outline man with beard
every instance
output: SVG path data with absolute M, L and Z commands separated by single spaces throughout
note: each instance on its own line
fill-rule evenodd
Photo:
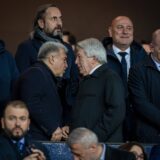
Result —
M 30 121 L 29 117 L 29 113 L 27 107 L 24 102 L 20 101 L 13 101 L 8 103 L 4 111 L 4 112 L 3 116 L 1 120 L 2 126 L 4 132 L 1 134 L 0 139 L 0 160 L 29 160 L 33 159 L 38 160 L 43 160 L 50 159 L 43 154 L 46 153 L 45 147 L 43 146 L 37 142 L 33 142 L 27 138 L 27 132 L 29 128 Z M 42 150 L 44 151 L 43 153 Z
M 29 67 L 37 61 L 37 57 L 39 49 L 43 43 L 47 42 L 48 41 L 59 42 L 63 44 L 67 49 L 68 50 L 67 55 L 67 63 L 68 67 L 65 72 L 62 78 L 60 78 L 60 82 L 58 83 L 59 91 L 62 102 L 64 113 L 64 118 L 65 118 L 67 122 L 69 119 L 69 115 L 72 104 L 73 105 L 78 85 L 78 70 L 76 65 L 75 64 L 75 60 L 74 53 L 71 46 L 63 41 L 62 38 L 63 31 L 62 33 L 62 16 L 61 12 L 59 8 L 53 4 L 46 4 L 44 5 L 39 7 L 36 14 L 33 25 L 33 31 L 31 34 L 29 39 L 21 43 L 18 47 L 15 57 L 17 65 L 18 68 L 21 73 L 23 72 Z

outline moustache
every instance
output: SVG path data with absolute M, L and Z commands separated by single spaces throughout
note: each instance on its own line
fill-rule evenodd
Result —
M 60 25 L 55 28 L 56 29 L 62 30 L 62 27 Z
M 20 129 L 22 131 L 24 130 L 22 128 L 18 126 L 19 127 L 15 127 L 11 130 L 13 131 L 17 129 Z

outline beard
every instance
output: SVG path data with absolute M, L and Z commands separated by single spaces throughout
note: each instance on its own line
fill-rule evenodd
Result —
M 63 39 L 62 38 L 63 34 L 62 27 L 60 25 L 55 28 L 50 32 L 48 32 L 48 36 L 50 37 Z
M 4 130 L 7 135 L 12 139 L 17 141 L 18 140 L 19 140 L 25 136 L 27 132 L 27 128 L 26 130 L 23 130 L 21 127 L 17 126 L 12 129 L 10 129 L 6 127 L 5 128 Z

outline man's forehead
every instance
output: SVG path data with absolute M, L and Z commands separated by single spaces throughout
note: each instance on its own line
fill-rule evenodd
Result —
M 46 10 L 46 14 L 50 14 L 61 17 L 62 15 L 61 16 L 61 11 L 56 7 L 50 7 Z
M 11 106 L 8 106 L 5 111 L 5 116 L 10 115 L 17 115 L 15 116 L 23 115 L 28 116 L 29 115 L 28 111 L 24 108 L 15 108 Z
M 133 24 L 131 20 L 127 17 L 119 17 L 114 20 L 113 21 L 112 25 L 123 24 L 121 25 L 126 24 L 132 26 L 133 26 Z

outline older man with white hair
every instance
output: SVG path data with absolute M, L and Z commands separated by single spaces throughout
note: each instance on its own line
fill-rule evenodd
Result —
M 78 66 L 80 72 L 84 77 L 80 84 L 78 93 L 76 103 L 72 111 L 72 119 L 71 128 L 73 129 L 79 127 L 84 127 L 88 128 L 92 130 L 97 134 L 100 141 L 119 142 L 123 142 L 122 133 L 122 124 L 124 119 L 125 113 L 125 109 L 124 90 L 122 82 L 119 76 L 115 72 L 108 69 L 107 64 L 106 53 L 105 49 L 100 41 L 94 38 L 89 38 L 78 43 L 77 51 L 76 56 L 76 63 Z

